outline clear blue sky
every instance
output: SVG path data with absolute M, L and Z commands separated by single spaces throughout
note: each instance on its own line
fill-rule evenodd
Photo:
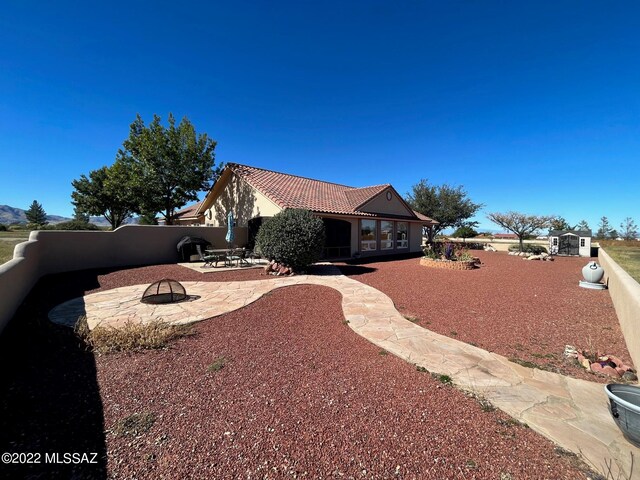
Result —
M 390 183 L 403 195 L 423 177 L 436 184 L 463 185 L 473 200 L 486 205 L 478 218 L 483 228 L 498 228 L 485 219 L 486 212 L 516 210 L 534 214 L 560 214 L 573 224 L 585 218 L 593 229 L 604 214 L 616 228 L 627 215 L 640 224 L 640 5 L 636 2 L 544 1 L 268 2 L 19 2 L 4 2 L 0 19 L 0 203 L 25 209 L 36 198 L 48 213 L 71 216 L 71 180 L 112 162 L 137 112 L 148 122 L 153 114 L 187 116 L 199 130 L 217 139 L 216 161 L 241 163 L 356 186 Z

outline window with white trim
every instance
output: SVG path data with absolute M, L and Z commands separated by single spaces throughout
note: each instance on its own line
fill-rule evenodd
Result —
M 361 233 L 360 237 L 361 241 L 361 251 L 373 251 L 377 250 L 377 224 L 376 220 L 361 220 Z
M 408 222 L 396 222 L 396 248 L 400 249 L 403 248 L 408 248 Z
M 380 246 L 381 250 L 388 250 L 393 249 L 393 243 L 394 221 L 386 221 L 382 220 L 380 223 Z

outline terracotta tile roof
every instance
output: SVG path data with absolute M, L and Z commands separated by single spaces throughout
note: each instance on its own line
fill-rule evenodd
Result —
M 197 203 L 184 208 L 183 209 L 176 212 L 173 216 L 173 218 L 177 219 L 178 218 L 191 217 L 195 217 L 196 213 L 202 202 Z
M 239 164 L 230 163 L 226 166 L 253 187 L 282 208 L 304 208 L 315 212 L 353 215 L 371 217 L 391 216 L 367 212 L 359 210 L 361 206 L 382 192 L 393 187 L 389 184 L 358 188 L 277 172 Z M 427 217 L 421 216 L 417 217 L 407 205 L 409 211 L 408 215 L 396 217 L 416 220 L 433 221 Z

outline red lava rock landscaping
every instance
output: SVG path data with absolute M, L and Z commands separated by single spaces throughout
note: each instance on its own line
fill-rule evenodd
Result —
M 476 261 L 460 261 L 438 260 L 424 257 L 420 259 L 420 264 L 425 267 L 442 269 L 455 270 L 472 270 L 477 268 Z
M 107 428 L 129 415 L 145 411 L 154 413 L 157 419 L 149 432 L 135 439 L 107 434 L 108 469 L 113 478 L 200 478 L 281 477 L 412 478 L 500 478 L 500 473 L 509 473 L 515 478 L 585 478 L 584 473 L 556 454 L 552 444 L 528 429 L 512 423 L 503 413 L 482 411 L 478 402 L 422 373 L 412 365 L 390 355 L 381 355 L 380 349 L 355 334 L 343 322 L 339 294 L 331 289 L 314 286 L 297 286 L 279 290 L 241 310 L 197 324 L 198 335 L 179 341 L 170 351 L 109 355 L 96 360 Z M 223 357 L 224 367 L 215 372 L 208 367 Z
M 575 360 L 565 360 L 563 353 L 566 345 L 614 354 L 630 365 L 630 357 L 608 292 L 578 288 L 578 281 L 582 279 L 581 269 L 589 260 L 584 258 L 556 257 L 554 262 L 531 262 L 500 252 L 474 251 L 482 263 L 479 269 L 462 272 L 424 268 L 418 258 L 353 265 L 340 265 L 345 274 L 382 291 L 393 300 L 398 310 L 406 316 L 417 317 L 418 324 L 433 331 L 477 346 L 521 362 L 529 362 L 574 377 L 604 383 L 611 382 L 611 377 L 586 372 Z
M 3 372 L 0 395 L 0 414 L 4 420 L 0 435 L 2 451 L 63 451 L 99 452 L 99 465 L 50 465 L 10 466 L 5 473 L 16 478 L 31 474 L 46 478 L 290 478 L 383 478 L 568 479 L 593 478 L 575 458 L 555 449 L 552 443 L 498 411 L 485 411 L 477 401 L 369 343 L 345 325 L 338 292 L 325 287 L 303 285 L 279 289 L 243 309 L 196 324 L 196 335 L 182 338 L 166 350 L 96 356 L 82 349 L 70 330 L 47 323 L 43 315 L 64 296 L 60 276 L 49 278 L 35 289 L 0 342 L 0 358 L 14 367 Z M 166 266 L 93 275 L 86 272 L 67 288 L 76 291 L 146 282 L 165 275 L 183 281 L 186 277 Z M 135 415 L 146 422 L 135 437 L 123 435 L 122 421 Z

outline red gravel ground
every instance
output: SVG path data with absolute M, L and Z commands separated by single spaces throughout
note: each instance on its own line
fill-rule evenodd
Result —
M 597 478 L 576 459 L 555 449 L 552 443 L 498 411 L 487 411 L 475 400 L 369 343 L 345 325 L 338 292 L 323 286 L 299 286 L 279 289 L 238 311 L 197 323 L 196 335 L 179 339 L 168 350 L 95 356 L 83 349 L 70 330 L 47 322 L 47 311 L 62 301 L 89 292 L 169 278 L 208 281 L 266 279 L 258 269 L 205 275 L 172 265 L 112 271 L 70 273 L 44 278 L 34 289 L 0 339 L 0 361 L 12 367 L 0 372 L 0 449 L 4 452 L 98 452 L 98 465 L 5 465 L 6 478 L 155 478 L 389 478 L 564 479 Z M 368 283 L 413 278 L 404 286 L 426 282 L 430 276 L 415 268 L 418 259 L 356 267 L 359 272 L 374 267 L 374 272 L 357 276 Z M 113 432 L 117 423 L 136 413 L 152 413 L 156 419 L 149 431 L 136 437 L 122 437 Z M 226 364 L 219 372 L 208 369 L 218 358 L 226 358 Z M 464 295 L 458 292 L 454 303 L 464 312 Z M 477 275 L 483 271 L 446 273 Z
M 339 293 L 326 287 L 298 286 L 280 289 L 244 309 L 197 324 L 197 335 L 177 341 L 170 350 L 131 354 L 115 354 L 97 357 L 97 372 L 107 430 L 130 414 L 151 412 L 157 419 L 150 431 L 137 438 L 121 437 L 107 432 L 108 473 L 112 478 L 390 478 L 565 479 L 587 478 L 575 461 L 555 451 L 552 443 L 523 426 L 514 424 L 501 412 L 484 412 L 477 401 L 419 371 L 412 365 L 390 355 L 381 355 L 381 350 L 357 335 L 344 324 Z M 208 366 L 221 357 L 228 361 L 220 371 L 208 371 Z
M 417 258 L 401 260 L 342 266 L 343 272 L 353 278 L 379 289 L 391 298 L 400 312 L 407 316 L 417 317 L 421 326 L 436 332 L 511 358 L 532 362 L 545 368 L 578 378 L 608 383 L 611 378 L 593 374 L 564 359 L 563 352 L 566 344 L 619 356 L 625 363 L 631 360 L 608 292 L 578 288 L 578 281 L 582 279 L 581 269 L 588 261 L 583 258 L 557 257 L 554 262 L 527 261 L 501 252 L 473 251 L 482 261 L 481 268 L 470 271 L 461 271 L 434 269 L 420 265 Z

